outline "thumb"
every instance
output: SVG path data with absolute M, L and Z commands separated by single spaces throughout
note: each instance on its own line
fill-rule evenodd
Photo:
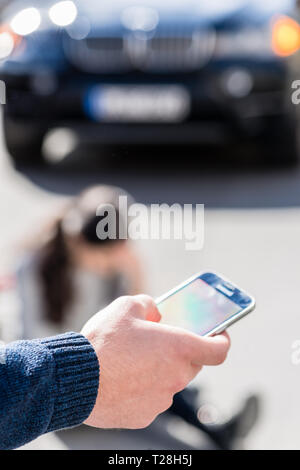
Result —
M 198 337 L 198 345 L 197 343 L 197 339 L 195 336 L 195 341 L 191 342 L 191 347 L 192 361 L 191 361 L 193 365 L 218 365 L 224 362 L 230 347 L 230 339 L 227 333 L 223 332 L 222 334 L 211 337 Z

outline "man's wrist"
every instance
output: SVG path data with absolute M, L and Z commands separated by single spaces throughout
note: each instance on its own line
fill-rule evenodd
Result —
M 51 353 L 55 363 L 55 385 L 53 386 L 54 406 L 52 417 L 48 427 L 47 432 L 68 427 L 72 427 L 80 424 L 86 420 L 92 411 L 96 401 L 99 385 L 99 377 L 100 373 L 98 360 L 94 349 L 86 337 L 77 333 L 66 333 L 66 334 L 44 339 L 40 341 Z

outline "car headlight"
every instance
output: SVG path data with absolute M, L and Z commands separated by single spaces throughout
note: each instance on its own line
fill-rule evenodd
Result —
M 49 16 L 51 20 L 55 25 L 63 27 L 71 25 L 75 20 L 77 16 L 77 10 L 76 6 L 73 1 L 65 0 L 67 1 L 61 1 L 55 4 L 50 8 L 49 12 Z
M 0 32 L 0 59 L 4 59 L 10 55 L 13 52 L 15 44 L 13 35 L 8 31 L 2 31 L 4 32 Z
M 263 28 L 247 28 L 241 29 L 236 32 L 232 31 L 221 33 L 217 37 L 215 56 L 219 58 L 228 57 L 241 57 L 246 58 L 250 56 L 258 57 L 273 54 L 283 57 L 291 55 L 300 49 L 300 26 L 297 21 L 287 16 L 281 15 L 272 20 L 268 26 Z
M 299 50 L 300 46 L 300 25 L 296 21 L 291 18 L 287 16 L 280 16 L 274 20 L 272 30 L 272 46 L 273 50 L 277 55 L 282 56 L 288 56 L 293 54 Z
M 10 26 L 13 32 L 21 36 L 25 36 L 30 34 L 37 30 L 41 23 L 41 16 L 39 10 L 33 7 L 31 7 L 22 10 L 14 16 L 10 23 Z
M 0 26 L 0 60 L 1 60 L 5 59 L 11 55 L 15 48 L 21 41 L 21 37 L 17 35 L 12 31 L 8 25 L 4 25 Z

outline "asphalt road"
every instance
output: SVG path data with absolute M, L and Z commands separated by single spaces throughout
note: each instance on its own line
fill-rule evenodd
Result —
M 262 406 L 259 422 L 244 444 L 247 448 L 258 449 L 262 448 L 277 449 L 300 448 L 300 368 L 291 363 L 292 343 L 300 337 L 300 308 L 299 301 L 300 269 L 300 169 L 267 168 L 259 165 L 243 164 L 238 160 L 230 161 L 227 154 L 219 155 L 216 162 L 214 154 L 203 150 L 194 151 L 192 156 L 187 148 L 177 151 L 177 163 L 170 157 L 170 149 L 150 150 L 146 155 L 143 149 L 133 152 L 129 149 L 104 155 L 99 152 L 90 159 L 86 150 L 82 149 L 74 156 L 75 170 L 69 162 L 47 171 L 42 169 L 16 173 L 10 165 L 5 149 L 0 145 L 0 213 L 1 219 L 0 260 L 3 271 L 8 270 L 18 255 L 14 242 L 23 240 L 48 219 L 49 212 L 65 197 L 92 183 L 107 183 L 119 185 L 130 191 L 139 202 L 151 203 L 157 202 L 202 203 L 206 205 L 204 249 L 199 252 L 187 252 L 180 241 L 143 241 L 139 246 L 147 268 L 149 293 L 155 296 L 164 292 L 197 271 L 208 268 L 224 273 L 257 297 L 257 310 L 231 329 L 232 349 L 226 364 L 217 368 L 207 368 L 200 374 L 199 381 L 207 400 L 217 405 L 227 416 L 231 416 L 250 392 L 260 393 Z M 166 424 L 164 418 L 151 429 L 134 433 L 101 431 L 96 435 L 85 432 L 86 439 L 82 442 L 80 431 L 73 431 L 41 438 L 27 448 L 145 448 L 198 446 L 201 439 L 180 423 Z

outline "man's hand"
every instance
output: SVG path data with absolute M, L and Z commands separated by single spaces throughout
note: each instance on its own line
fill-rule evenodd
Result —
M 212 338 L 203 338 L 181 329 L 160 324 L 160 315 L 154 302 L 150 297 L 143 295 L 132 297 L 121 297 L 90 319 L 81 332 L 94 347 L 100 364 L 100 385 L 95 406 L 91 414 L 85 423 L 91 426 L 106 428 L 125 428 L 134 429 L 146 427 L 161 413 L 171 406 L 174 394 L 184 389 L 204 365 L 219 365 L 225 360 L 230 344 L 227 334 L 216 336 Z

